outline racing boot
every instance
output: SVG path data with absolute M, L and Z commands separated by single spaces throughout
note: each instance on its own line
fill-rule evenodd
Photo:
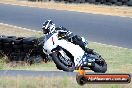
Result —
M 86 53 L 95 55 L 95 51 L 94 53 L 93 49 L 85 48 L 85 50 L 84 50 Z
M 101 56 L 101 55 L 95 52 L 94 51 L 93 49 L 85 48 L 85 52 L 88 54 L 96 55 L 96 56 L 100 58 Z

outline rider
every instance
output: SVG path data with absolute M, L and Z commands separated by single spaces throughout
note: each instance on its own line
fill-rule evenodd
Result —
M 86 53 L 90 54 L 94 54 L 93 50 L 86 47 L 88 46 L 85 45 L 88 45 L 84 43 L 87 43 L 83 40 L 85 39 L 77 35 L 73 35 L 73 33 L 65 28 L 61 26 L 59 27 L 55 27 L 55 24 L 51 21 L 53 20 L 48 20 L 44 22 L 42 26 L 43 33 L 46 34 L 57 32 L 58 32 L 58 35 L 62 35 L 65 36 L 65 40 L 66 39 L 74 44 L 79 45 Z

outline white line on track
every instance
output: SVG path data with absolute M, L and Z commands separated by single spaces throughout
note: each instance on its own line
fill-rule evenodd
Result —
M 0 2 L 0 3 L 10 5 L 21 6 L 34 8 L 43 8 L 41 7 L 32 6 L 22 5 L 16 4 L 4 2 Z M 89 11 L 89 14 L 101 15 L 110 16 L 120 17 L 125 18 L 131 18 L 132 20 L 132 17 L 124 16 L 120 16 L 107 14 L 95 13 L 90 13 Z M 76 11 L 72 10 L 72 11 L 77 12 L 82 12 L 80 11 Z M 51 9 L 49 8 L 44 8 L 47 9 Z M 59 9 L 54 9 L 57 10 Z M 66 11 L 68 11 L 67 9 Z M 83 13 L 85 13 L 84 11 Z
M 2 23 L 0 23 L 0 25 L 3 25 L 11 27 L 20 29 L 30 31 L 35 32 L 39 32 L 40 33 L 42 31 L 38 31 L 26 28 L 22 27 L 20 27 L 8 24 Z M 119 48 L 132 50 L 132 49 L 121 47 L 113 45 L 104 44 L 96 42 L 93 42 L 94 43 L 107 46 L 112 47 L 114 47 Z M 93 41 L 89 41 L 91 42 Z
M 40 32 L 42 31 L 38 31 L 26 28 L 22 27 L 20 27 L 8 24 L 2 23 L 0 23 L 0 25 L 3 25 L 15 28 L 21 29 L 34 32 Z
M 110 47 L 120 48 L 123 49 L 127 49 L 132 50 L 132 49 L 122 47 L 114 45 L 105 44 L 96 42 L 94 42 L 92 43 L 103 45 Z M 92 41 L 91 40 L 91 42 L 92 42 Z

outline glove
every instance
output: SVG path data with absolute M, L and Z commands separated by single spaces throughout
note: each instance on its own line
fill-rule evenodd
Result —
M 66 33 L 64 32 L 58 32 L 58 37 L 61 38 L 66 38 Z

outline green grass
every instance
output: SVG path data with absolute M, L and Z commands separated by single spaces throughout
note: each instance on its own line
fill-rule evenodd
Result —
M 33 64 L 30 66 L 31 65 L 27 65 L 21 66 L 22 65 L 18 66 L 10 67 L 9 65 L 5 65 L 5 68 L 2 69 L 6 70 L 10 70 L 8 69 L 13 70 L 34 70 L 39 71 L 37 70 L 42 71 L 46 71 L 44 70 L 49 71 L 47 70 L 51 71 L 52 69 L 52 71 L 57 70 L 56 66 L 53 62 L 49 62 L 45 63 L 44 62 L 40 63 Z
M 21 77 L 23 76 L 12 77 L 6 76 L 8 77 L 1 77 L 0 80 L 0 88 L 131 88 L 132 84 L 132 83 L 128 84 L 87 84 L 83 86 L 78 85 L 76 81 L 75 77 L 72 77 L 64 76 L 64 78 L 62 77 L 40 77 L 42 76 L 34 77 Z
M 108 71 L 106 72 L 110 73 L 108 72 L 113 73 L 132 73 L 132 50 L 130 49 L 121 48 L 112 46 L 99 44 L 91 42 L 90 41 L 89 48 L 93 48 L 94 50 L 102 55 L 102 57 L 104 57 L 106 61 L 108 66 Z M 54 63 L 53 62 L 43 63 L 38 64 L 34 64 L 30 66 L 29 65 L 21 66 L 17 66 L 11 67 L 8 65 L 6 65 L 1 59 L 0 69 L 5 70 L 9 69 L 12 70 L 42 70 L 40 71 L 49 70 L 57 70 Z
M 130 49 L 121 48 L 112 46 L 99 44 L 95 43 L 90 43 L 89 47 L 94 49 L 96 51 L 102 55 L 102 57 L 104 57 L 106 61 L 108 66 L 108 71 L 106 72 L 115 72 L 119 73 L 117 72 L 128 73 L 132 73 L 132 50 Z

